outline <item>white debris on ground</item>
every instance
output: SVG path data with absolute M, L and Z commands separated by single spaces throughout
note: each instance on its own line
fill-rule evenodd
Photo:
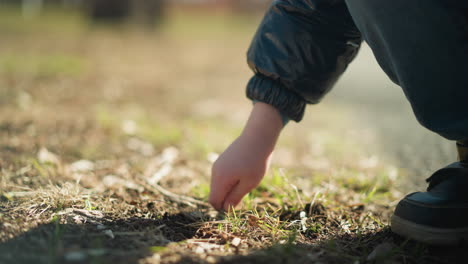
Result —
M 121 128 L 124 133 L 128 135 L 134 135 L 138 131 L 138 127 L 136 122 L 133 120 L 123 120 L 121 124 Z
M 157 184 L 160 180 L 171 172 L 173 168 L 173 164 L 179 156 L 179 150 L 174 147 L 169 147 L 164 149 L 162 153 L 158 156 L 153 159 L 148 166 L 146 172 L 145 170 L 145 175 L 148 183 L 153 185 Z
M 102 184 L 106 187 L 116 187 L 123 186 L 128 189 L 135 190 L 139 192 L 143 192 L 145 188 L 133 182 L 126 180 L 114 175 L 106 175 L 102 180 Z
M 95 165 L 92 161 L 86 160 L 80 160 L 70 164 L 70 170 L 75 173 L 81 173 L 93 171 L 95 167 Z
M 219 155 L 220 154 L 213 152 L 211 152 L 207 154 L 207 160 L 211 163 L 213 163 L 218 159 Z
M 42 147 L 39 151 L 37 157 L 39 162 L 42 163 L 59 164 L 60 160 L 57 155 L 51 152 L 44 147 Z
M 152 144 L 148 142 L 144 141 L 138 138 L 132 137 L 128 139 L 127 144 L 127 148 L 131 150 L 139 153 L 145 156 L 150 156 L 154 155 L 154 148 Z

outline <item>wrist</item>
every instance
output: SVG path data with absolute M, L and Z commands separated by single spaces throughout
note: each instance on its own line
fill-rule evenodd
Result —
M 269 154 L 272 152 L 278 138 L 283 127 L 283 123 L 281 115 L 277 109 L 270 105 L 258 101 L 254 106 L 248 121 L 240 137 L 241 141 L 265 152 L 265 154 Z
M 274 106 L 261 102 L 255 102 L 248 121 L 246 125 L 246 129 L 253 128 L 257 130 L 263 130 L 267 131 L 276 132 L 280 131 L 283 127 L 283 117 L 281 113 Z
M 283 126 L 284 127 L 289 123 L 290 119 L 288 116 L 279 110 L 277 110 L 281 117 Z M 260 101 L 254 100 L 252 100 L 252 101 L 254 105 Z M 261 103 L 263 103 L 262 101 Z

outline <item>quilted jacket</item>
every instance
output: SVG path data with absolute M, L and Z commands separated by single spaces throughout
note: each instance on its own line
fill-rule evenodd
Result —
M 275 0 L 268 10 L 255 35 L 247 54 L 249 67 L 256 73 L 247 85 L 247 97 L 253 100 L 267 103 L 274 106 L 285 116 L 292 120 L 298 122 L 302 119 L 306 105 L 318 103 L 331 88 L 357 54 L 362 40 L 361 34 L 354 23 L 343 0 Z

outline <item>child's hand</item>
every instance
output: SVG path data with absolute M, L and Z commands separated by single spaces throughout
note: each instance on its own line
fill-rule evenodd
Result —
M 244 196 L 259 184 L 267 170 L 269 157 L 268 149 L 263 149 L 255 144 L 251 139 L 241 136 L 232 143 L 220 156 L 214 164 L 212 170 L 211 191 L 209 200 L 215 209 L 219 210 L 223 209 L 227 211 L 238 204 Z
M 211 190 L 209 201 L 215 209 L 229 211 L 230 207 L 235 207 L 242 199 L 244 196 L 259 184 L 268 168 L 269 159 L 273 150 L 283 125 L 281 117 L 278 111 L 270 105 L 258 102 L 255 105 L 245 128 L 241 136 L 234 141 L 220 156 L 214 164 L 212 169 Z

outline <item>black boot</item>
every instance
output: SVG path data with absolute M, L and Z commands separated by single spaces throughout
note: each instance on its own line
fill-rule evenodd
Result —
M 398 234 L 424 243 L 436 245 L 452 245 L 468 240 L 468 142 L 462 142 L 458 141 L 457 146 L 460 161 L 439 170 L 426 180 L 429 184 L 426 192 L 416 192 L 408 195 L 400 201 L 396 208 L 391 220 L 391 227 L 392 231 Z

